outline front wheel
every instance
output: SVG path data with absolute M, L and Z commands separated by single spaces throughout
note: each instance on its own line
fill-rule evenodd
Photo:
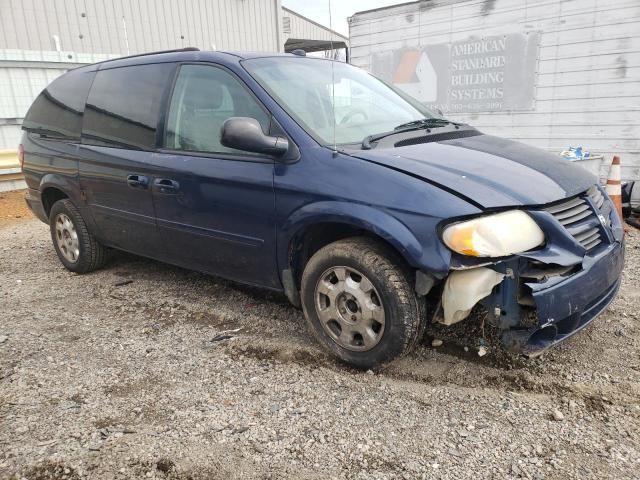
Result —
M 75 205 L 68 199 L 58 200 L 53 206 L 49 216 L 51 236 L 57 254 L 60 260 L 68 270 L 78 273 L 86 273 L 99 268 L 103 265 L 106 259 L 106 252 L 105 247 L 101 245 L 89 231 L 85 222 Z
M 401 259 L 386 245 L 364 237 L 355 237 L 329 244 L 318 251 L 307 263 L 302 278 L 302 303 L 306 318 L 315 337 L 337 357 L 357 368 L 374 368 L 408 352 L 415 346 L 424 326 L 422 299 L 417 298 L 412 288 L 408 270 L 402 267 Z

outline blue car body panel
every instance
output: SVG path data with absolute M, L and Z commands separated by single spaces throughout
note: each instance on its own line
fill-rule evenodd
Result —
M 440 231 L 447 222 L 506 208 L 526 208 L 547 234 L 547 242 L 541 249 L 494 262 L 496 269 L 521 268 L 521 264 L 535 262 L 549 266 L 576 267 L 572 275 L 530 285 L 540 321 L 537 330 L 558 324 L 553 340 L 540 336 L 544 349 L 587 324 L 615 296 L 623 256 L 622 227 L 615 211 L 611 211 L 612 227 L 599 251 L 590 254 L 547 212 L 538 207 L 580 195 L 597 182 L 583 169 L 541 150 L 478 132 L 457 138 L 453 128 L 445 140 L 430 141 L 427 134 L 422 143 L 397 147 L 382 142 L 376 149 L 342 148 L 337 151 L 318 144 L 244 69 L 241 62 L 252 55 L 191 51 L 122 59 L 84 67 L 81 71 L 94 72 L 109 68 L 160 63 L 209 63 L 222 66 L 241 80 L 265 108 L 300 153 L 296 159 L 285 162 L 272 158 L 228 158 L 170 151 L 158 147 L 150 151 L 84 145 L 81 141 L 61 142 L 30 133 L 24 135 L 25 160 L 24 171 L 29 190 L 27 201 L 42 221 L 47 221 L 46 189 L 55 188 L 70 198 L 80 209 L 94 235 L 106 245 L 243 282 L 283 291 L 283 273 L 291 269 L 292 247 L 308 227 L 327 224 L 348 226 L 381 238 L 396 249 L 411 268 L 428 274 L 437 280 L 445 278 L 452 268 L 472 268 L 471 260 L 457 258 L 440 240 Z M 533 333 L 517 331 L 513 342 L 524 352 Z M 156 183 L 160 179 L 171 179 L 178 190 L 171 191 Z M 143 179 L 142 188 L 132 188 L 130 175 Z M 506 294 L 499 287 L 487 304 Z
M 283 271 L 287 266 L 287 255 L 290 243 L 294 236 L 307 226 L 320 223 L 343 223 L 371 232 L 384 239 L 396 248 L 412 266 L 432 273 L 441 279 L 449 269 L 450 252 L 435 233 L 439 224 L 445 219 L 453 216 L 477 214 L 480 210 L 457 197 L 441 189 L 426 188 L 423 181 L 408 176 L 344 154 L 334 154 L 326 148 L 314 148 L 296 164 L 277 164 L 275 170 L 275 180 L 278 232 L 279 266 Z
M 134 253 L 148 256 L 152 258 L 161 258 L 163 249 L 161 240 L 157 234 L 153 199 L 148 189 L 132 188 L 127 183 L 127 175 L 138 175 L 151 177 L 154 171 L 149 160 L 150 154 L 145 151 L 77 144 L 78 155 L 82 158 L 78 166 L 78 183 L 83 193 L 85 204 L 95 224 L 94 234 L 104 244 Z
M 616 242 L 594 255 L 585 255 L 583 262 L 582 269 L 570 277 L 562 279 L 551 279 L 546 282 L 531 285 L 541 326 L 553 324 L 573 316 L 579 317 L 588 310 L 619 283 L 619 273 L 623 266 L 624 260 L 624 254 L 622 245 Z
M 459 192 L 485 208 L 499 208 L 515 206 L 545 204 L 581 193 L 594 184 L 595 180 L 590 173 L 545 151 L 516 142 L 488 135 L 478 135 L 440 142 L 432 142 L 390 149 L 378 149 L 358 152 L 353 155 L 408 172 L 446 188 Z

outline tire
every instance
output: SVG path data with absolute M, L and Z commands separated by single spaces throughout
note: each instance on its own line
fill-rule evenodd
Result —
M 69 199 L 58 200 L 52 207 L 49 217 L 50 230 L 53 244 L 59 259 L 68 270 L 78 273 L 87 273 L 102 267 L 106 260 L 106 250 L 89 231 L 86 224 L 77 208 Z
M 418 298 L 413 290 L 410 273 L 396 253 L 385 245 L 364 237 L 354 237 L 329 244 L 314 254 L 305 267 L 302 278 L 301 287 L 302 306 L 310 329 L 318 341 L 341 360 L 358 369 L 368 369 L 380 366 L 411 351 L 424 331 L 425 321 L 424 298 Z

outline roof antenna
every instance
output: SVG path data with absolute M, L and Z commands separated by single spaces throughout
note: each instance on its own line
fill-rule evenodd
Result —
M 333 30 L 332 25 L 332 21 L 331 0 L 328 0 L 329 10 L 329 28 L 331 32 L 330 38 L 331 56 L 331 60 L 332 96 L 332 109 L 333 131 L 333 151 L 334 157 L 337 153 L 336 138 L 336 127 L 335 104 L 335 75 L 334 70 L 335 54 L 334 50 L 332 34 Z

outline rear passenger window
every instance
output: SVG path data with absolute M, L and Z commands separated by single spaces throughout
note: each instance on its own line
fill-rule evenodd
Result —
M 23 129 L 32 133 L 37 133 L 45 137 L 74 141 L 80 141 L 81 126 L 85 102 L 94 76 L 94 72 L 72 70 L 58 78 L 45 88 L 31 106 L 23 122 Z
M 165 89 L 174 64 L 151 64 L 117 68 L 98 71 L 87 101 L 82 134 L 82 143 L 87 144 L 115 147 L 148 150 L 155 148 L 156 129 Z
M 169 111 L 165 142 L 165 147 L 177 150 L 214 153 L 240 153 L 240 151 L 223 146 L 220 142 L 220 134 L 223 123 L 230 117 L 250 117 L 257 120 L 266 134 L 269 127 L 269 116 L 247 89 L 231 74 L 221 68 L 204 65 L 182 65 L 174 89 Z M 243 151 L 242 155 L 253 155 Z

